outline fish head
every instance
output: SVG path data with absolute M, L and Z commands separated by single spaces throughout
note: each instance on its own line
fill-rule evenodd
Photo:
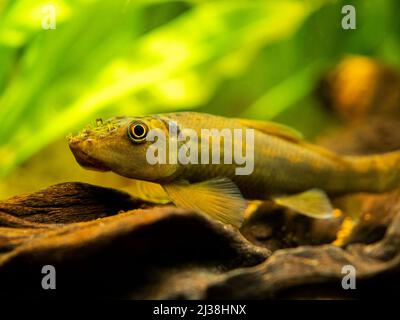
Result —
M 164 132 L 166 137 L 168 137 L 168 127 L 165 122 L 158 117 L 146 116 L 148 117 L 115 117 L 103 122 L 101 119 L 96 119 L 96 126 L 89 125 L 77 135 L 68 137 L 69 146 L 77 162 L 83 167 L 87 169 L 101 171 L 111 171 L 126 177 L 131 178 L 155 182 L 159 182 L 171 179 L 178 172 L 179 164 L 159 163 L 153 163 L 149 162 L 147 154 L 149 148 L 154 142 L 147 140 L 149 132 L 156 130 Z

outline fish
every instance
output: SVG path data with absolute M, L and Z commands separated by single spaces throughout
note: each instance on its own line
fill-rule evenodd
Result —
M 179 207 L 191 209 L 225 223 L 238 227 L 242 225 L 248 201 L 255 200 L 272 200 L 277 204 L 313 218 L 328 219 L 333 217 L 333 210 L 330 198 L 338 195 L 365 192 L 381 193 L 398 187 L 400 183 L 400 152 L 396 151 L 383 154 L 362 156 L 342 155 L 306 141 L 299 132 L 287 126 L 274 122 L 248 119 L 232 118 L 197 112 L 177 112 L 136 117 L 114 117 L 105 121 L 97 118 L 95 126 L 88 126 L 79 133 L 68 138 L 69 146 L 78 164 L 86 169 L 102 171 L 111 171 L 122 176 L 134 179 L 137 192 L 148 197 L 165 198 Z M 253 170 L 248 174 L 237 174 L 238 163 L 226 162 L 224 156 L 233 150 L 224 150 L 223 142 L 219 162 L 181 163 L 182 162 L 149 163 L 148 151 L 155 142 L 148 139 L 150 134 L 155 131 L 163 133 L 167 141 L 173 139 L 170 128 L 174 128 L 179 133 L 190 129 L 200 137 L 196 146 L 198 153 L 206 151 L 214 146 L 203 139 L 204 129 L 237 130 L 252 132 L 252 151 L 247 160 L 252 162 Z M 243 135 L 237 137 L 232 135 L 232 149 L 239 145 L 245 150 L 250 144 Z M 172 147 L 166 144 L 167 154 Z M 180 141 L 180 147 L 185 143 Z

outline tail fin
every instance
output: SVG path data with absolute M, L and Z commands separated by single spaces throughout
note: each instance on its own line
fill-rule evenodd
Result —
M 358 184 L 357 189 L 361 191 L 384 192 L 400 187 L 400 150 L 379 155 L 363 156 L 350 156 L 346 157 L 351 164 L 353 170 L 357 176 L 353 182 Z

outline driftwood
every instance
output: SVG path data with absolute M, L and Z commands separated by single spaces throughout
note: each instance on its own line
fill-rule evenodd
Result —
M 66 183 L 50 187 L 37 193 L 13 198 L 0 203 L 0 294 L 4 296 L 89 296 L 139 298 L 336 298 L 375 296 L 378 288 L 397 280 L 400 263 L 400 201 L 398 192 L 377 196 L 365 195 L 363 211 L 370 218 L 362 218 L 345 246 L 339 247 L 328 244 L 334 237 L 342 219 L 320 222 L 269 206 L 263 207 L 239 230 L 207 218 L 196 213 L 168 206 L 152 206 L 119 191 L 78 183 Z M 57 273 L 57 291 L 41 289 L 42 269 L 43 265 L 54 265 Z M 357 290 L 343 290 L 341 286 L 342 267 L 350 264 L 357 269 Z
M 84 294 L 119 297 L 136 293 L 136 288 L 154 282 L 163 275 L 161 271 L 190 264 L 214 270 L 216 273 L 236 267 L 256 264 L 266 259 L 270 254 L 270 250 L 252 245 L 234 228 L 215 222 L 195 213 L 171 207 L 154 207 L 150 209 L 137 208 L 148 204 L 142 203 L 122 192 L 80 183 L 67 183 L 54 186 L 31 195 L 13 198 L 0 204 L 0 294 L 5 295 L 15 294 L 38 295 L 45 294 L 40 285 L 42 276 L 41 269 L 44 265 L 54 265 L 57 271 L 57 295 L 70 295 L 74 296 Z M 60 216 L 65 211 L 66 217 Z

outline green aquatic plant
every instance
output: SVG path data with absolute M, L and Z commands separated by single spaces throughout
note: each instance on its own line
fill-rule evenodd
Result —
M 359 29 L 347 32 L 340 27 L 342 1 L 131 1 L 127 0 L 107 1 L 63 0 L 52 1 L 56 14 L 56 29 L 42 29 L 43 7 L 49 1 L 18 0 L 0 2 L 0 176 L 4 177 L 44 147 L 82 126 L 91 119 L 116 115 L 137 115 L 175 110 L 192 109 L 226 115 L 237 115 L 262 119 L 275 118 L 301 129 L 315 126 L 315 121 L 323 124 L 318 105 L 309 99 L 321 73 L 345 53 L 376 54 L 395 63 L 400 49 L 397 45 L 397 30 L 390 29 L 395 18 L 393 13 L 398 5 L 395 1 L 356 1 Z M 284 114 L 291 108 L 305 108 L 307 116 L 290 118 Z M 376 39 L 385 39 L 384 45 Z

